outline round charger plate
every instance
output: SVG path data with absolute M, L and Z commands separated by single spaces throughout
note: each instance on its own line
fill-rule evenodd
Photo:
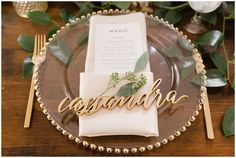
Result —
M 167 104 L 158 109 L 158 117 L 159 137 L 125 136 L 113 136 L 87 137 L 78 137 L 79 124 L 77 119 L 65 122 L 62 114 L 57 111 L 58 103 L 67 96 L 74 98 L 79 96 L 79 88 L 80 72 L 84 72 L 84 66 L 86 57 L 87 43 L 78 45 L 78 41 L 89 29 L 89 19 L 91 15 L 89 13 L 87 16 L 83 16 L 70 23 L 67 24 L 57 31 L 41 51 L 40 56 L 34 70 L 36 75 L 34 76 L 36 93 L 41 108 L 56 129 L 60 131 L 70 139 L 77 143 L 94 150 L 126 154 L 130 152 L 134 153 L 152 149 L 168 142 L 172 140 L 186 130 L 186 127 L 191 126 L 191 122 L 195 120 L 195 116 L 198 115 L 201 108 L 202 97 L 206 91 L 205 85 L 206 81 L 204 66 L 200 55 L 198 51 L 187 37 L 180 31 L 172 25 L 162 19 L 146 14 L 148 49 L 150 65 L 155 79 L 162 78 L 162 82 L 160 88 L 164 97 L 170 90 L 176 90 L 178 95 L 177 97 L 184 94 L 189 96 L 187 100 L 173 105 Z M 49 48 L 59 41 L 64 42 L 73 53 L 70 63 L 66 65 L 55 57 Z M 128 10 L 106 10 L 92 13 L 92 15 L 101 14 L 112 16 L 132 13 Z M 193 84 L 194 77 L 201 75 L 200 85 Z

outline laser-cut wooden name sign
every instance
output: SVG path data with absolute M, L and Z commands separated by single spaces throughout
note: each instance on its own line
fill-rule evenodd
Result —
M 92 97 L 85 101 L 80 97 L 78 97 L 70 101 L 68 97 L 64 98 L 60 103 L 58 107 L 58 112 L 62 113 L 68 110 L 74 110 L 74 111 L 78 116 L 85 115 L 90 115 L 98 111 L 102 108 L 108 109 L 111 110 L 115 108 L 116 107 L 121 107 L 119 108 L 125 107 L 129 110 L 130 110 L 135 106 L 140 106 L 144 108 L 146 110 L 150 108 L 150 106 L 154 105 L 158 108 L 162 106 L 166 103 L 170 103 L 175 104 L 181 100 L 183 99 L 187 99 L 188 97 L 187 95 L 183 95 L 176 99 L 177 93 L 176 91 L 169 91 L 164 99 L 162 94 L 159 88 L 158 88 L 161 83 L 162 79 L 157 79 L 152 86 L 152 88 L 147 92 L 135 99 L 135 95 L 127 96 L 128 97 L 114 96 L 101 96 L 94 98 Z

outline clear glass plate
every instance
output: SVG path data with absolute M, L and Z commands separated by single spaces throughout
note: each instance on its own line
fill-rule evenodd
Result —
M 167 104 L 160 108 L 158 110 L 159 137 L 126 136 L 110 136 L 94 137 L 90 138 L 86 137 L 78 137 L 79 124 L 77 119 L 75 119 L 66 123 L 62 121 L 63 115 L 56 110 L 61 100 L 67 96 L 74 98 L 79 96 L 80 82 L 80 72 L 84 72 L 84 67 L 86 55 L 87 44 L 78 46 L 77 41 L 81 34 L 89 29 L 88 20 L 86 23 L 86 17 L 83 22 L 79 21 L 67 26 L 50 41 L 45 50 L 46 54 L 45 61 L 40 65 L 38 73 L 38 83 L 41 100 L 47 112 L 51 117 L 60 130 L 64 130 L 66 134 L 69 134 L 78 140 L 83 141 L 100 146 L 112 148 L 126 149 L 145 147 L 152 145 L 158 146 L 160 142 L 164 144 L 173 139 L 180 134 L 180 131 L 185 131 L 186 126 L 190 126 L 190 120 L 193 121 L 194 117 L 201 106 L 199 106 L 199 100 L 201 99 L 200 92 L 201 86 L 194 85 L 191 81 L 193 76 L 197 74 L 195 68 L 188 77 L 184 79 L 181 79 L 181 73 L 180 64 L 184 58 L 180 59 L 175 57 L 168 57 L 165 53 L 161 52 L 163 48 L 173 47 L 181 51 L 183 57 L 192 57 L 193 53 L 193 48 L 189 46 L 190 44 L 181 34 L 170 25 L 158 19 L 155 20 L 152 16 L 146 17 L 147 28 L 148 50 L 151 70 L 154 74 L 155 79 L 162 78 L 162 82 L 160 88 L 164 96 L 171 90 L 176 90 L 178 95 L 179 96 L 185 94 L 189 96 L 187 100 L 176 104 L 175 105 Z M 52 54 L 49 46 L 58 40 L 63 40 L 73 51 L 73 55 L 70 64 L 66 66 L 54 56 Z M 84 143 L 85 146 L 89 144 Z

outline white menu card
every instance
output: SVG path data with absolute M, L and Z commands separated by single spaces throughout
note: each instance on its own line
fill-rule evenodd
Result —
M 95 72 L 124 72 L 128 71 L 133 70 L 136 62 L 141 55 L 144 50 L 143 49 L 142 42 L 141 27 L 139 23 L 129 23 L 125 24 L 97 24 L 95 28 L 95 36 L 97 40 L 95 42 L 95 51 L 96 49 L 95 58 Z
M 103 16 L 99 15 L 91 17 L 90 21 L 89 40 L 88 45 L 87 56 L 85 66 L 85 72 L 97 72 L 108 73 L 116 71 L 117 72 L 125 72 L 134 70 L 135 64 L 142 53 L 147 52 L 147 47 L 146 28 L 145 17 L 143 13 L 132 13 L 134 14 L 115 16 Z M 149 63 L 145 71 L 150 71 Z

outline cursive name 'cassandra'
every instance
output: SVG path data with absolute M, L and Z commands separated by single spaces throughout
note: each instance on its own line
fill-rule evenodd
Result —
M 69 110 L 74 110 L 78 116 L 84 115 L 90 115 L 96 112 L 100 109 L 103 108 L 111 110 L 115 108 L 115 107 L 119 107 L 121 108 L 125 106 L 128 110 L 130 110 L 135 106 L 143 106 L 144 110 L 150 108 L 150 106 L 154 105 L 158 108 L 162 106 L 166 103 L 170 103 L 174 104 L 180 101 L 181 99 L 188 98 L 188 96 L 187 95 L 183 95 L 178 98 L 176 98 L 177 92 L 172 90 L 168 92 L 164 99 L 162 94 L 159 88 L 158 88 L 162 80 L 161 79 L 157 79 L 152 86 L 152 88 L 146 93 L 145 93 L 137 98 L 135 98 L 135 95 L 125 97 L 115 96 L 101 96 L 94 98 L 90 98 L 85 101 L 80 97 L 74 98 L 76 99 L 71 100 L 67 97 L 63 99 L 60 103 L 58 107 L 58 112 L 62 113 L 63 112 Z

